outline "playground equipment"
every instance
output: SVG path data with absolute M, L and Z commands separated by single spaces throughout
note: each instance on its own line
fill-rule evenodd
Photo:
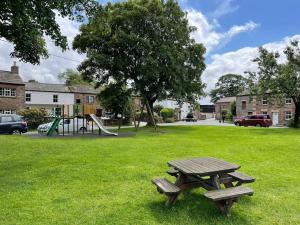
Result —
M 96 115 L 92 114 L 90 116 L 97 125 L 101 131 L 103 131 L 105 133 L 109 135 L 118 136 L 118 134 L 116 133 L 111 132 L 105 129 L 103 124 L 100 119 L 100 117 L 99 119 Z
M 94 122 L 98 128 L 99 136 L 103 132 L 108 135 L 118 136 L 118 134 L 108 131 L 104 126 L 100 118 L 95 115 L 98 111 L 94 105 L 86 105 L 82 104 L 82 105 L 77 104 L 75 105 L 59 105 L 53 110 L 61 112 L 54 118 L 54 120 L 50 123 L 43 125 L 47 127 L 46 135 L 51 136 L 55 133 L 64 135 L 87 134 L 94 133 Z

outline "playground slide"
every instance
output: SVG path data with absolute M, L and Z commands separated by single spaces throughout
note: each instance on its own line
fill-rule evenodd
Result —
M 58 126 L 61 119 L 59 118 L 55 118 L 53 121 L 53 122 L 50 128 L 47 132 L 47 136 L 52 136 L 53 134 L 56 130 Z
M 100 119 L 95 115 L 94 114 L 90 114 L 90 115 L 93 120 L 101 130 L 102 131 L 107 134 L 110 135 L 118 136 L 118 134 L 110 132 L 104 128 L 104 126 Z

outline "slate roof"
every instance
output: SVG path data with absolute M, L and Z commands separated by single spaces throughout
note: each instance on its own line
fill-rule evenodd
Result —
M 236 97 L 226 97 L 224 98 L 223 98 L 217 101 L 217 103 L 227 103 L 236 101 Z
M 36 83 L 26 82 L 25 85 L 25 90 L 28 91 L 50 92 L 70 93 L 75 93 L 92 94 L 96 94 L 100 91 L 96 89 L 95 89 L 91 86 L 86 85 L 82 85 L 68 86 L 64 84 L 56 84 L 40 83 Z
M 91 94 L 95 94 L 99 93 L 99 90 L 94 88 L 94 87 L 86 85 L 72 85 L 74 86 L 69 86 L 70 91 L 73 93 L 82 93 Z
M 31 91 L 48 92 L 55 92 L 70 93 L 70 91 L 68 87 L 66 85 L 62 84 L 54 84 L 40 83 L 26 82 L 25 85 L 25 90 L 27 91 Z
M 11 71 L 6 71 L 0 70 L 0 83 L 18 84 L 24 84 L 21 78 L 18 74 L 14 73 L 9 72 Z

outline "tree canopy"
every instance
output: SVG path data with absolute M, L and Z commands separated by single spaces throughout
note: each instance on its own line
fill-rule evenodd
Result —
M 111 83 L 109 84 L 104 86 L 103 88 L 97 96 L 98 99 L 102 106 L 108 111 L 109 111 L 113 113 L 115 118 L 117 118 L 117 115 L 120 114 L 123 116 L 125 111 L 129 106 L 129 101 L 131 97 L 131 94 L 127 87 L 118 83 Z
M 300 50 L 298 41 L 292 41 L 286 48 L 283 52 L 287 59 L 287 62 L 283 63 L 279 63 L 278 59 L 281 55 L 277 52 L 270 52 L 264 48 L 259 48 L 259 56 L 253 60 L 258 63 L 258 72 L 248 72 L 250 78 L 252 82 L 252 93 L 256 95 L 263 95 L 267 94 L 273 99 L 278 103 L 279 99 L 292 98 L 294 105 L 295 103 L 294 122 L 294 126 L 297 127 L 299 126 L 300 109 Z
M 67 49 L 67 38 L 61 34 L 60 28 L 55 19 L 56 15 L 72 19 L 83 20 L 83 11 L 93 9 L 96 4 L 95 0 L 53 0 L 49 1 L 43 0 L 0 0 L 0 37 L 4 38 L 8 41 L 14 44 L 14 50 L 11 54 L 12 57 L 17 57 L 22 61 L 37 64 L 40 62 L 41 57 L 48 58 L 48 52 L 46 48 L 45 36 L 49 36 L 54 41 L 55 45 L 61 47 L 63 51 Z
M 81 26 L 80 33 L 75 39 L 72 46 L 80 53 L 87 53 L 87 59 L 78 67 L 84 76 L 94 80 L 100 85 L 109 83 L 110 79 L 123 84 L 129 84 L 133 91 L 143 97 L 150 104 L 147 107 L 148 114 L 153 108 L 153 103 L 157 100 L 171 98 L 181 101 L 185 100 L 190 101 L 194 101 L 203 95 L 203 91 L 204 85 L 201 80 L 201 74 L 205 68 L 204 59 L 205 49 L 202 44 L 197 44 L 191 37 L 191 33 L 196 29 L 189 26 L 186 16 L 176 1 L 172 0 L 161 1 L 161 0 L 133 0 L 101 6 L 89 17 L 88 23 Z
M 70 85 L 85 84 L 89 84 L 89 82 L 83 79 L 83 76 L 78 71 L 70 69 L 67 69 L 67 70 L 63 72 L 58 75 L 58 79 L 64 82 L 65 82 L 66 85 Z
M 244 90 L 247 85 L 248 82 L 246 78 L 241 75 L 235 74 L 227 74 L 220 77 L 215 85 L 215 89 L 211 90 L 210 94 L 211 100 L 214 104 L 215 103 L 220 99 L 226 97 L 230 97 L 238 95 L 238 94 Z

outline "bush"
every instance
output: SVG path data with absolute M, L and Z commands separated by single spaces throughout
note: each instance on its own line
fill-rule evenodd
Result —
M 174 109 L 169 108 L 165 108 L 161 110 L 160 113 L 164 121 L 166 121 L 167 118 L 172 118 L 174 119 L 175 112 Z
M 47 115 L 47 113 L 45 109 L 31 108 L 33 109 L 25 109 L 20 112 L 20 115 L 22 115 L 28 124 L 28 127 L 31 128 L 37 128 L 38 126 L 39 125 L 45 122 L 45 119 Z
M 168 118 L 166 118 L 165 121 L 167 123 L 174 123 L 175 121 L 176 120 L 172 117 Z

